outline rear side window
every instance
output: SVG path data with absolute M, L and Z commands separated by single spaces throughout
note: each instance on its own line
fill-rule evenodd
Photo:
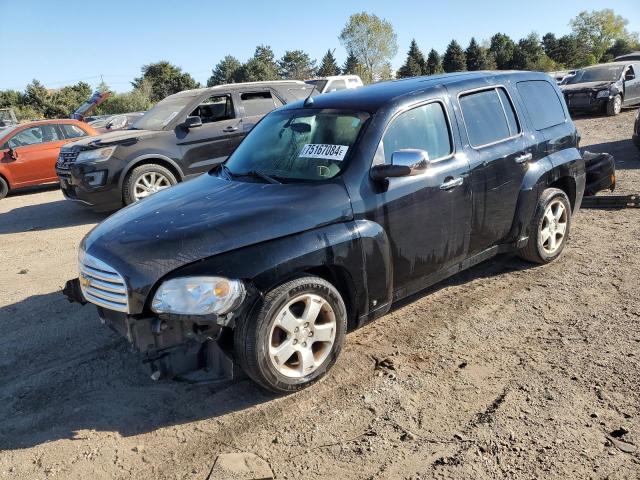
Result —
M 480 147 L 507 139 L 518 134 L 519 128 L 516 114 L 509 98 L 503 88 L 493 88 L 493 89 L 470 93 L 461 96 L 459 101 L 470 143 L 472 147 Z
M 562 105 L 555 89 L 549 82 L 542 80 L 536 80 L 534 81 L 525 81 L 517 83 L 517 88 L 522 98 L 534 128 L 537 130 L 542 130 L 562 123 L 566 120 Z
M 265 91 L 263 92 L 251 92 L 243 93 L 240 95 L 244 108 L 246 116 L 251 116 L 264 115 L 278 107 L 270 91 Z
M 75 125 L 69 124 L 61 124 L 60 126 L 62 130 L 64 135 L 67 139 L 76 138 L 87 136 L 87 133 L 79 127 Z
M 381 146 L 384 152 L 385 163 L 390 164 L 392 154 L 396 151 L 404 149 L 419 149 L 427 151 L 430 159 L 434 160 L 445 157 L 452 153 L 452 148 L 450 132 L 443 105 L 437 101 L 429 104 L 414 108 L 399 115 L 393 120 L 383 137 Z

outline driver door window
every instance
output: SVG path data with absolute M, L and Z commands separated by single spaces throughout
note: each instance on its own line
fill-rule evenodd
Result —
M 9 147 L 15 149 L 15 148 L 43 143 L 43 133 L 40 127 L 32 127 L 19 132 L 9 139 L 8 143 Z
M 385 133 L 375 158 L 375 163 L 391 163 L 391 155 L 396 151 L 404 149 L 418 149 L 426 151 L 429 155 L 430 161 L 436 161 L 450 155 L 453 152 L 448 124 L 442 104 L 438 102 L 434 102 L 410 110 L 401 114 L 394 119 Z
M 212 123 L 235 118 L 232 100 L 229 95 L 211 96 L 200 104 L 191 114 L 191 116 L 199 116 L 203 124 Z

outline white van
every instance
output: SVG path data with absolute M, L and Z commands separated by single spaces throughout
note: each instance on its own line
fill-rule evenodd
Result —
M 335 76 L 321 77 L 309 80 L 305 80 L 305 83 L 315 86 L 317 91 L 322 94 L 340 90 L 358 88 L 363 86 L 363 83 L 360 77 L 356 75 L 342 75 L 340 76 Z

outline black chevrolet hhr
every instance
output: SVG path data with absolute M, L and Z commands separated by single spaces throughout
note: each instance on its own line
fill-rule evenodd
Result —
M 567 242 L 573 215 L 580 205 L 585 185 L 584 163 L 577 149 L 578 136 L 560 92 L 548 75 L 526 72 L 476 72 L 423 77 L 377 84 L 356 90 L 332 93 L 284 106 L 259 122 L 225 163 L 208 173 L 125 208 L 98 225 L 83 239 L 79 254 L 80 278 L 65 287 L 69 297 L 95 304 L 102 320 L 123 334 L 144 356 L 156 378 L 199 374 L 230 379 L 238 366 L 260 385 L 275 392 L 295 391 L 318 380 L 335 363 L 348 331 L 388 312 L 394 303 L 460 271 L 503 252 L 515 251 L 529 261 L 546 264 L 560 256 Z

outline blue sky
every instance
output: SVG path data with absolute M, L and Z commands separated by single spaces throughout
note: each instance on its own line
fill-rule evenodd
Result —
M 209 2 L 164 0 L 140 1 L 111 0 L 99 3 L 86 1 L 0 0 L 0 89 L 22 89 L 35 77 L 52 89 L 83 80 L 95 87 L 101 76 L 116 91 L 130 90 L 130 81 L 139 74 L 141 65 L 164 59 L 178 65 L 201 82 L 206 82 L 212 68 L 225 54 L 231 54 L 243 61 L 251 56 L 257 44 L 269 44 L 279 58 L 288 49 L 302 49 L 318 60 L 330 47 L 341 63 L 347 55 L 337 38 L 350 14 L 364 10 L 389 20 L 397 31 L 399 50 L 392 63 L 395 69 L 402 64 L 411 39 L 415 37 L 424 53 L 433 47 L 442 52 L 451 39 L 456 38 L 465 48 L 472 35 L 481 40 L 500 30 L 517 40 L 532 31 L 543 34 L 549 31 L 561 35 L 569 32 L 568 21 L 581 10 L 611 8 L 628 19 L 630 31 L 640 31 L 640 7 L 637 0 L 599 0 L 473 1 L 372 0 L 361 2 L 327 0 L 304 2 L 290 0 Z

